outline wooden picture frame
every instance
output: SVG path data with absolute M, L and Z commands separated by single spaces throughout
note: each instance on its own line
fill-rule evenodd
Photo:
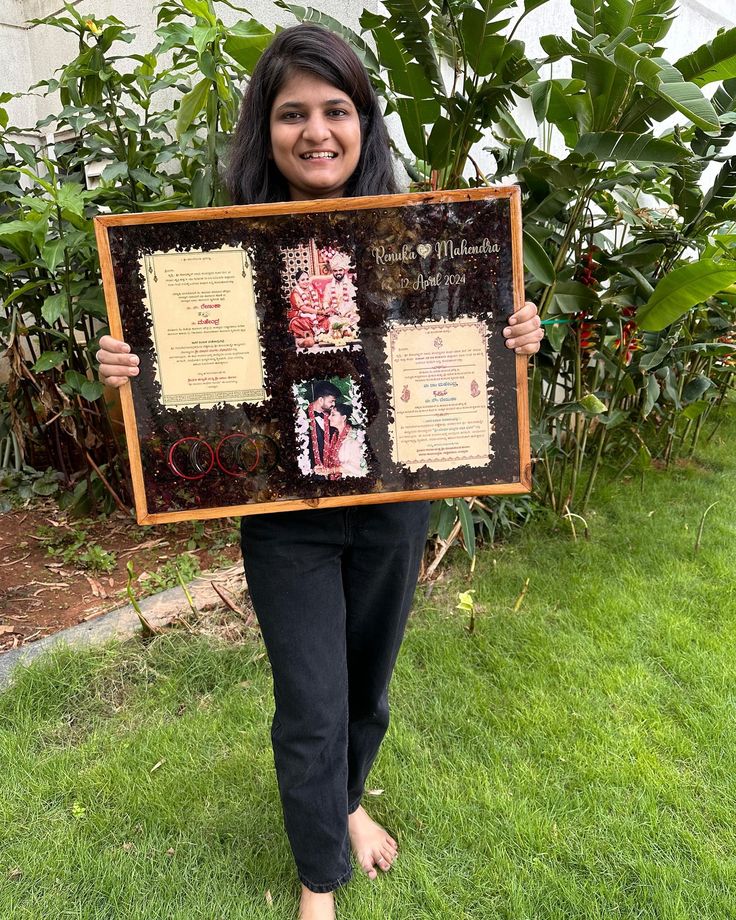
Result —
M 516 186 L 95 217 L 95 225 L 111 334 L 128 342 L 140 359 L 140 374 L 120 390 L 138 521 L 143 524 L 354 504 L 529 492 L 531 485 L 526 359 L 506 347 L 502 332 L 509 314 L 524 304 L 520 191 Z

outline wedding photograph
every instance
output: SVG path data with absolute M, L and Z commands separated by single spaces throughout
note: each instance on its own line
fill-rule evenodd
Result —
M 297 407 L 297 436 L 300 449 L 298 458 L 299 468 L 304 475 L 331 480 L 346 478 L 365 477 L 368 471 L 365 452 L 364 412 L 356 382 L 351 378 L 333 377 L 327 380 L 310 380 L 293 386 Z
M 355 271 L 352 267 L 353 257 L 346 251 L 330 248 L 318 248 L 311 239 L 307 244 L 282 249 L 282 287 L 287 305 L 287 321 L 297 352 L 315 353 L 360 348 L 358 324 L 359 316 L 356 301 Z

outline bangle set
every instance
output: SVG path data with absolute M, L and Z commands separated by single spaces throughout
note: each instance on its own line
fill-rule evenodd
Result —
M 236 478 L 244 478 L 271 470 L 277 464 L 278 448 L 272 438 L 262 435 L 247 435 L 240 433 L 232 433 L 221 438 L 214 450 L 210 444 L 202 438 L 192 436 L 180 438 L 169 448 L 167 461 L 169 467 L 176 476 L 191 481 L 200 480 L 209 474 L 215 466 L 225 475 Z

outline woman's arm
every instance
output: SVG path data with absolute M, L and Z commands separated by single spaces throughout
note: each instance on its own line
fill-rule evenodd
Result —
M 99 376 L 102 383 L 115 388 L 122 387 L 129 379 L 139 373 L 139 357 L 131 353 L 129 344 L 105 334 L 100 340 L 100 348 L 96 357 L 99 364 Z
M 528 300 L 524 307 L 509 317 L 508 324 L 503 331 L 507 347 L 514 349 L 517 354 L 528 355 L 536 354 L 540 347 L 540 343 L 544 336 L 536 305 Z

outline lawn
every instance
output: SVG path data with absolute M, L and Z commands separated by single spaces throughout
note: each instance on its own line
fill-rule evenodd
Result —
M 472 580 L 466 559 L 457 554 L 430 595 L 419 594 L 393 684 L 393 724 L 371 778 L 366 808 L 400 837 L 401 852 L 394 870 L 374 883 L 360 876 L 338 894 L 338 915 L 346 920 L 492 920 L 593 920 L 597 918 L 736 918 L 736 594 L 733 573 L 736 538 L 736 415 L 732 412 L 691 464 L 668 473 L 658 469 L 620 481 L 602 479 L 588 514 L 589 538 L 541 512 L 511 543 L 481 551 Z M 269 744 L 270 684 L 268 664 L 258 640 L 233 648 L 184 634 L 169 634 L 146 646 L 137 641 L 78 652 L 63 649 L 36 663 L 0 699 L 0 918 L 11 920 L 174 920 L 225 920 L 294 917 L 297 885 L 282 825 Z M 472 636 L 455 604 L 468 587 L 474 588 L 478 619 Z M 703 512 L 715 501 L 705 520 L 699 550 L 695 549 Z

